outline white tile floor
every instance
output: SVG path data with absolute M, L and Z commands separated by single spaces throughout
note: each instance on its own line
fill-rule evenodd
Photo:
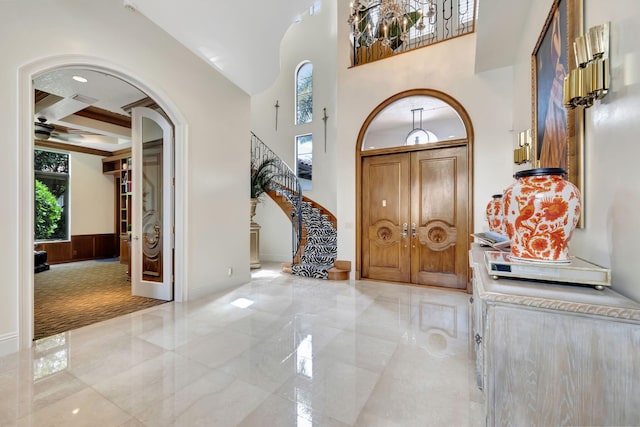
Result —
M 252 282 L 231 291 L 186 303 L 171 303 L 38 341 L 31 351 L 0 358 L 0 426 L 448 426 L 482 426 L 482 396 L 475 386 L 469 343 L 469 298 L 468 294 L 374 282 L 334 282 L 301 278 L 278 273 L 276 264 L 254 271 Z M 241 297 L 253 303 L 245 309 L 231 304 Z

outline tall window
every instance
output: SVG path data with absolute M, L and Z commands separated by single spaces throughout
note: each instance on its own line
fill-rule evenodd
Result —
M 312 81 L 313 71 L 313 65 L 309 62 L 303 62 L 298 68 L 296 74 L 296 124 L 298 125 L 312 122 L 313 87 Z
M 39 150 L 34 150 L 35 193 L 34 218 L 35 240 L 39 241 L 46 240 L 69 240 L 68 222 L 69 214 L 69 154 Z
M 309 134 L 296 136 L 296 174 L 301 183 L 302 189 L 305 190 L 311 190 L 312 186 L 312 166 L 313 148 L 312 135 Z

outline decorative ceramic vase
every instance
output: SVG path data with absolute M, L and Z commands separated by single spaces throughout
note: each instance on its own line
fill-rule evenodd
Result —
M 505 191 L 503 197 L 504 219 L 506 231 L 511 243 L 511 256 L 523 260 L 549 262 L 569 262 L 568 244 L 581 212 L 581 194 L 576 186 L 564 178 L 567 172 L 559 168 L 539 168 L 517 172 L 514 176 L 517 181 Z
M 486 218 L 488 222 L 489 228 L 490 231 L 501 234 L 505 234 L 503 223 L 503 211 L 502 200 L 503 194 L 495 194 L 489 202 L 486 207 Z

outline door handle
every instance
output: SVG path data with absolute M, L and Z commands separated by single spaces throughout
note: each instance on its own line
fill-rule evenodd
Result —
M 403 238 L 406 238 L 408 235 L 408 225 L 409 224 L 405 223 L 403 225 L 403 234 L 402 232 Z
M 416 227 L 415 223 L 412 223 L 412 238 L 415 238 L 416 236 Z

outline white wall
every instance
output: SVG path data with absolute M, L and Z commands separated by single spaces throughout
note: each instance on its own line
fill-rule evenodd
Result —
M 430 88 L 440 90 L 454 97 L 467 109 L 474 126 L 474 221 L 476 230 L 485 230 L 484 208 L 491 195 L 500 192 L 513 181 L 511 176 L 515 170 L 528 168 L 532 165 L 515 166 L 512 162 L 512 149 L 515 145 L 517 132 L 531 127 L 531 54 L 553 1 L 530 2 L 527 18 L 517 35 L 504 34 L 521 40 L 516 62 L 511 66 L 474 75 L 475 35 L 466 36 L 382 61 L 349 69 L 350 47 L 347 36 L 348 2 L 339 2 L 337 14 L 338 72 L 337 111 L 339 118 L 336 138 L 335 161 L 330 169 L 335 171 L 339 228 L 338 258 L 355 260 L 355 167 L 356 139 L 361 125 L 370 112 L 382 101 L 400 91 L 416 88 Z M 585 208 L 586 228 L 575 231 L 571 244 L 571 253 L 612 269 L 614 289 L 636 300 L 640 300 L 640 282 L 635 273 L 635 261 L 640 250 L 640 224 L 634 217 L 640 206 L 640 188 L 634 175 L 640 150 L 637 140 L 640 132 L 640 46 L 636 42 L 640 35 L 640 6 L 633 0 L 604 3 L 593 0 L 584 0 L 585 28 L 605 22 L 611 21 L 611 93 L 601 102 L 587 110 L 585 128 Z
M 33 95 L 19 85 L 23 70 L 34 68 L 36 62 L 63 55 L 78 55 L 82 58 L 93 57 L 102 65 L 109 64 L 161 96 L 177 118 L 184 119 L 181 130 L 186 142 L 179 148 L 186 160 L 177 168 L 184 173 L 176 178 L 178 185 L 177 211 L 185 215 L 178 228 L 185 230 L 185 247 L 176 256 L 177 268 L 184 272 L 187 297 L 191 298 L 240 284 L 249 279 L 248 181 L 250 104 L 248 96 L 212 68 L 138 13 L 127 11 L 120 0 L 58 0 L 54 1 L 10 0 L 0 2 L 0 58 L 0 115 L 3 119 L 0 134 L 3 154 L 0 158 L 0 179 L 3 183 L 0 230 L 4 243 L 0 248 L 0 269 L 3 274 L 3 285 L 0 289 L 0 354 L 17 349 L 19 310 L 19 290 L 33 282 L 29 271 L 19 272 L 19 241 L 25 233 L 20 234 L 22 193 L 29 194 L 29 186 L 18 179 L 23 174 L 19 141 L 24 140 L 26 131 L 19 127 L 21 108 Z M 234 275 L 227 278 L 228 266 L 233 267 Z
M 474 198 L 474 220 L 476 230 L 487 230 L 484 208 L 493 194 L 500 192 L 512 181 L 512 145 L 515 138 L 511 125 L 512 87 L 513 72 L 510 67 L 474 75 L 475 36 L 471 35 L 367 65 L 351 68 L 349 62 L 350 46 L 347 31 L 348 2 L 324 1 L 320 15 L 305 18 L 302 24 L 292 26 L 281 45 L 282 71 L 278 80 L 268 91 L 252 97 L 252 127 L 259 137 L 286 161 L 292 165 L 294 135 L 309 132 L 306 126 L 293 126 L 293 78 L 296 65 L 305 59 L 314 62 L 314 119 L 311 130 L 314 134 L 314 190 L 306 194 L 334 212 L 338 218 L 338 258 L 356 262 L 355 224 L 355 160 L 357 136 L 363 122 L 373 109 L 390 96 L 407 89 L 426 88 L 440 90 L 454 97 L 467 109 L 473 123 L 475 135 Z M 290 239 L 283 239 L 290 231 L 288 222 L 280 217 L 281 212 L 269 199 L 257 208 L 256 220 L 261 226 L 261 260 L 288 260 L 290 256 Z M 337 107 L 328 109 L 328 147 L 326 155 L 317 149 L 321 147 L 316 135 L 322 135 L 322 123 L 318 118 L 324 103 L 320 97 L 327 97 L 326 105 L 331 105 L 333 96 Z M 279 110 L 278 131 L 275 131 L 275 100 L 282 106 Z M 330 78 L 337 78 L 337 88 L 331 87 Z M 325 13 L 336 7 L 336 11 L 325 17 Z M 326 79 L 329 88 L 325 90 L 322 79 Z M 321 176 L 322 188 L 317 185 Z
M 336 99 L 336 5 L 334 0 L 323 0 L 320 9 L 312 15 L 305 13 L 302 22 L 291 26 L 281 43 L 281 71 L 279 77 L 269 89 L 251 97 L 251 126 L 256 135 L 287 163 L 294 170 L 295 136 L 309 133 L 313 134 L 313 177 L 312 190 L 304 191 L 304 195 L 321 204 L 335 215 L 337 206 L 336 189 L 335 159 L 337 146 L 336 133 L 337 120 Z M 263 202 L 257 206 L 255 220 L 261 225 L 260 260 L 291 261 L 291 223 L 279 208 L 266 196 Z M 311 61 L 313 65 L 313 119 L 311 123 L 295 126 L 295 70 L 302 61 Z M 324 136 L 323 107 L 327 113 L 327 150 L 324 149 Z M 278 130 L 275 130 L 276 99 L 280 106 L 278 110 Z
M 349 54 L 350 48 L 347 25 L 338 25 L 338 102 L 339 120 L 337 137 L 339 144 L 336 156 L 336 170 L 338 182 L 338 203 L 339 235 L 338 258 L 355 261 L 356 253 L 355 230 L 356 219 L 355 212 L 355 169 L 357 136 L 363 122 L 373 109 L 390 96 L 405 90 L 417 88 L 429 88 L 445 92 L 462 104 L 470 116 L 474 129 L 474 226 L 477 231 L 487 229 L 483 210 L 493 194 L 500 192 L 511 182 L 512 168 L 512 142 L 515 137 L 512 131 L 512 68 L 508 67 L 474 75 L 475 35 L 468 35 L 370 64 L 349 68 Z M 340 2 L 338 13 L 338 23 L 346 22 L 348 13 L 348 2 Z
M 640 245 L 640 223 L 636 216 L 640 208 L 640 187 L 636 176 L 640 147 L 638 140 L 640 133 L 640 46 L 637 42 L 640 38 L 640 6 L 636 0 L 621 0 L 605 3 L 594 0 L 584 0 L 585 29 L 610 21 L 611 53 L 611 90 L 605 99 L 585 111 L 585 179 L 584 200 L 585 228 L 576 230 L 571 240 L 570 253 L 612 269 L 613 289 L 640 302 L 640 281 L 636 269 Z M 523 30 L 523 39 L 518 62 L 515 67 L 514 90 L 519 96 L 514 97 L 514 121 L 523 129 L 530 126 L 531 112 L 529 100 L 530 94 L 530 55 L 552 4 L 551 0 L 532 2 L 529 23 Z
M 70 152 L 70 235 L 78 235 L 110 233 L 114 233 L 114 179 L 112 175 L 102 173 L 102 157 L 98 156 L 75 152 Z

